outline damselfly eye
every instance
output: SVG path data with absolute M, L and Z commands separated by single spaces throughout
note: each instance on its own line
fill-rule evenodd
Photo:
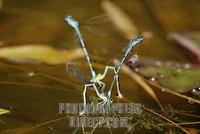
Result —
M 128 60 L 127 64 L 130 66 L 136 63 L 139 58 L 138 55 L 135 55 L 131 56 L 132 57 Z

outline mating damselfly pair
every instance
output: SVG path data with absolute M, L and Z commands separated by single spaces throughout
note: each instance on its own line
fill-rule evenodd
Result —
M 99 104 L 102 105 L 111 103 L 111 97 L 114 83 L 116 83 L 118 96 L 121 98 L 123 97 L 123 96 L 120 90 L 120 86 L 119 81 L 120 77 L 119 76 L 119 72 L 123 63 L 124 63 L 131 50 L 132 50 L 134 46 L 138 44 L 142 41 L 144 37 L 142 36 L 137 37 L 139 38 L 133 39 L 128 43 L 128 44 L 123 55 L 118 64 L 117 64 L 113 66 L 106 66 L 104 72 L 102 73 L 97 74 L 93 67 L 93 65 L 91 61 L 91 58 L 87 50 L 86 45 L 79 28 L 78 21 L 74 20 L 71 16 L 66 16 L 65 20 L 66 20 L 68 24 L 74 28 L 75 32 L 77 35 L 80 42 L 82 48 L 85 54 L 85 57 L 87 61 L 91 74 L 92 78 L 89 80 L 87 80 L 83 81 L 84 85 L 83 96 L 83 107 L 84 105 L 83 111 L 79 114 L 83 115 L 86 109 L 87 100 L 86 99 L 86 94 L 87 90 L 89 87 L 93 87 L 98 97 L 102 100 Z M 81 75 L 81 71 L 75 66 L 72 64 L 67 64 L 67 69 L 71 72 L 73 76 L 79 79 L 83 79 L 83 75 Z M 108 88 L 108 92 L 105 92 L 105 88 L 107 88 L 106 84 L 102 81 L 104 79 L 108 72 L 108 70 L 112 70 L 114 73 L 114 77 L 113 75 L 112 80 L 110 85 Z M 131 61 L 134 62 L 137 60 L 137 56 Z

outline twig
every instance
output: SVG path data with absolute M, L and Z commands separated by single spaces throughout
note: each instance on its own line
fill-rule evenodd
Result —
M 179 125 L 189 125 L 200 124 L 200 121 L 195 121 L 197 122 L 188 122 L 176 123 Z M 164 124 L 157 124 L 161 126 L 166 125 L 173 125 L 171 124 L 166 123 Z

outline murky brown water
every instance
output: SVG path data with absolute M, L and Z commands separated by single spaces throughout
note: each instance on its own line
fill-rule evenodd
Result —
M 2 59 L 0 62 L 0 108 L 11 109 L 11 114 L 0 117 L 0 133 L 11 133 L 22 132 L 27 129 L 26 133 L 40 134 L 49 133 L 61 134 L 72 133 L 75 129 L 68 128 L 67 119 L 39 127 L 34 127 L 34 124 L 39 124 L 49 120 L 57 119 L 62 117 L 57 110 L 59 102 L 82 102 L 82 87 L 69 77 L 65 71 L 65 65 L 50 66 L 39 63 L 15 63 L 6 61 Z M 90 0 L 86 1 L 80 0 L 61 0 L 57 1 L 49 0 L 39 0 L 29 1 L 23 0 L 19 1 L 15 0 L 10 0 L 3 3 L 3 7 L 0 11 L 0 47 L 4 47 L 17 45 L 34 44 L 43 44 L 52 46 L 59 49 L 65 49 L 74 48 L 73 43 L 74 31 L 67 24 L 64 19 L 66 15 L 70 15 L 81 21 L 104 13 L 100 6 L 101 1 L 97 0 L 94 1 Z M 140 56 L 161 60 L 185 62 L 190 62 L 186 55 L 171 43 L 166 40 L 166 36 L 167 32 L 163 30 L 152 16 L 147 7 L 145 6 L 144 1 L 135 0 L 133 1 L 115 1 L 131 18 L 135 23 L 141 33 L 147 32 L 152 36 L 148 37 L 138 46 L 134 49 L 134 53 Z M 92 33 L 82 28 L 83 36 L 86 41 L 89 52 L 92 56 L 94 62 L 99 62 L 104 65 L 120 51 L 125 46 L 120 46 L 120 42 L 129 42 L 117 33 L 102 37 Z M 124 74 L 121 74 L 121 81 L 122 93 L 133 101 L 148 105 L 152 107 L 157 107 L 154 101 L 143 91 L 139 85 Z M 76 60 L 84 72 L 90 76 L 88 67 L 84 59 Z M 125 129 L 114 129 L 112 133 L 122 133 Z M 101 32 L 103 26 L 108 29 L 110 26 L 103 23 L 99 27 Z M 97 133 L 105 132 L 109 133 L 107 129 L 99 129 Z M 174 31 L 182 31 L 181 26 L 176 29 L 176 27 L 172 27 Z M 103 68 L 99 67 L 97 71 L 101 72 Z M 168 103 L 166 99 L 162 102 Z M 175 100 L 179 102 L 183 100 Z M 190 30 L 189 28 L 183 30 Z

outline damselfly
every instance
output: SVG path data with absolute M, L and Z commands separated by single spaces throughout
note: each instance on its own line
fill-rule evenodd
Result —
M 104 72 L 101 74 L 96 74 L 96 72 L 93 67 L 91 60 L 91 58 L 86 48 L 85 42 L 79 29 L 78 22 L 75 20 L 70 16 L 66 16 L 65 20 L 66 20 L 69 25 L 73 27 L 77 35 L 83 50 L 85 54 L 85 57 L 88 63 L 92 78 L 90 79 L 90 83 L 84 84 L 83 99 L 84 108 L 82 112 L 79 114 L 83 115 L 86 109 L 86 92 L 88 87 L 93 87 L 98 97 L 100 97 L 102 100 L 103 101 L 99 103 L 101 104 L 110 103 L 111 95 L 114 83 L 116 82 L 118 95 L 119 97 L 123 97 L 120 91 L 119 80 L 119 72 L 123 63 L 125 62 L 125 60 L 130 52 L 134 46 L 138 44 L 143 40 L 143 36 L 140 36 L 136 39 L 131 40 L 128 45 L 124 53 L 122 58 L 119 62 L 119 64 L 117 64 L 114 66 L 106 66 Z M 105 77 L 107 74 L 109 69 L 112 70 L 113 70 L 114 74 L 113 79 L 110 86 L 109 90 L 107 94 L 104 93 L 105 86 L 106 86 L 104 82 L 101 81 L 105 78 Z

